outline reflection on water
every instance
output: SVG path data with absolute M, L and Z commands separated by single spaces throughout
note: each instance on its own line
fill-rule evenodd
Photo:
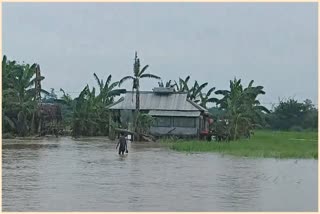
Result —
M 317 211 L 317 160 L 284 160 L 239 158 L 210 153 L 192 154 L 180 153 L 169 150 L 155 143 L 129 143 L 129 154 L 123 157 L 119 157 L 115 148 L 116 143 L 102 138 L 86 138 L 75 140 L 70 138 L 46 139 L 30 141 L 8 140 L 3 140 L 3 172 L 3 180 L 2 203 L 3 211 Z

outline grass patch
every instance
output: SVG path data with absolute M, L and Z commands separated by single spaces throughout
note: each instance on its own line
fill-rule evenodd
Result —
M 166 145 L 171 149 L 178 151 L 191 152 L 216 152 L 224 154 L 228 154 L 237 156 L 252 157 L 262 157 L 285 158 L 309 158 L 318 159 L 318 132 L 290 132 L 268 131 L 256 131 L 254 136 L 249 139 L 245 139 L 237 141 L 228 142 L 216 142 L 214 141 L 210 142 L 195 140 L 178 140 L 174 141 L 170 140 L 162 140 L 161 142 Z

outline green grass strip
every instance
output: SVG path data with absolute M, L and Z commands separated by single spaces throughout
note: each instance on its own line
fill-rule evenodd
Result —
M 162 140 L 161 142 L 166 145 L 171 149 L 184 152 L 214 152 L 236 156 L 251 157 L 293 158 L 314 159 L 318 159 L 318 132 L 292 132 L 260 131 L 256 131 L 254 136 L 249 139 L 244 139 L 236 141 L 226 142 L 219 142 L 211 141 L 211 142 L 195 140 Z

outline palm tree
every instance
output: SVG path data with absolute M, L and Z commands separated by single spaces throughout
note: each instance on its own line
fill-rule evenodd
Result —
M 86 135 L 90 136 L 95 135 L 108 135 L 109 117 L 110 115 L 108 111 L 107 106 L 113 102 L 114 97 L 126 92 L 126 89 L 114 89 L 118 86 L 119 82 L 111 82 L 112 78 L 110 74 L 105 82 L 101 79 L 94 73 L 94 76 L 98 84 L 99 90 L 98 95 L 94 86 L 91 91 L 88 84 L 75 100 L 73 107 L 72 130 L 74 136 L 82 135 Z M 66 97 L 67 101 L 70 98 Z
M 200 85 L 199 85 L 197 81 L 195 81 L 193 86 L 189 91 L 188 89 L 188 93 L 187 97 L 191 100 L 197 103 L 200 101 L 199 99 L 201 92 L 208 84 L 207 82 Z
M 6 55 L 3 56 L 2 65 L 2 89 L 5 90 L 13 87 L 13 84 L 14 76 L 18 69 L 20 68 L 19 65 L 16 64 L 16 61 L 11 61 L 7 60 L 7 59 Z
M 114 97 L 120 95 L 127 92 L 126 91 L 125 89 L 114 89 L 119 85 L 119 81 L 118 81 L 111 83 L 112 75 L 109 75 L 105 83 L 104 83 L 103 79 L 99 79 L 99 78 L 94 72 L 94 76 L 97 82 L 100 91 L 98 96 L 97 97 L 101 102 L 101 103 L 104 107 L 110 104 L 114 101 Z
M 184 80 L 180 78 L 179 77 L 179 82 L 178 84 L 175 80 L 174 82 L 175 82 L 174 86 L 176 87 L 176 91 L 181 92 L 187 92 L 189 91 L 188 82 L 190 78 L 190 76 L 187 76 Z
M 216 91 L 217 96 L 218 95 L 223 95 L 224 97 L 219 100 L 218 103 L 219 104 L 221 109 L 225 110 L 225 117 L 227 118 L 228 122 L 228 132 L 231 136 L 229 137 L 234 140 L 238 138 L 238 126 L 239 122 L 247 122 L 248 118 L 243 114 L 243 109 L 244 105 L 243 104 L 245 96 L 243 92 L 243 89 L 240 78 L 238 81 L 236 78 L 232 81 L 230 81 L 230 90 L 220 90 Z
M 210 97 L 211 93 L 215 90 L 215 88 L 211 88 L 207 93 L 202 93 L 203 89 L 209 84 L 207 82 L 200 85 L 199 85 L 198 81 L 195 81 L 193 86 L 190 88 L 188 85 L 189 79 L 190 81 L 190 76 L 187 76 L 184 80 L 180 78 L 179 79 L 179 83 L 175 82 L 174 86 L 176 87 L 176 91 L 181 92 L 187 92 L 187 98 L 196 103 L 200 103 L 201 106 L 205 108 L 206 108 L 206 104 L 212 102 L 210 103 L 216 102 L 219 100 L 218 99 Z
M 99 135 L 99 131 L 101 131 L 99 127 L 102 120 L 107 120 L 100 116 L 99 101 L 96 96 L 96 90 L 93 86 L 91 91 L 88 84 L 81 92 L 77 98 L 75 98 L 75 102 L 74 106 L 72 122 L 72 132 L 73 136 L 77 136 L 82 135 L 86 136 Z
M 207 93 L 203 93 L 204 88 L 209 84 L 207 82 L 200 85 L 199 85 L 198 81 L 195 81 L 193 86 L 188 90 L 187 98 L 195 102 L 195 103 L 199 103 L 201 107 L 207 108 L 207 103 L 213 103 L 218 101 L 218 99 L 216 98 L 210 97 L 212 93 L 215 89 L 215 87 L 209 89 Z
M 111 116 L 109 110 L 108 112 L 107 106 L 113 103 L 115 97 L 125 93 L 127 91 L 124 89 L 117 89 L 115 88 L 119 85 L 119 81 L 113 82 L 111 82 L 112 77 L 110 74 L 104 84 L 103 79 L 99 79 L 99 78 L 94 72 L 94 76 L 99 86 L 100 91 L 96 98 L 97 100 L 97 106 L 98 118 L 97 118 L 99 126 L 100 132 L 104 134 L 109 134 L 109 129 L 105 127 L 109 127 L 109 117 Z
M 86 97 L 90 91 L 88 85 L 81 91 L 81 92 L 78 97 L 74 99 L 73 113 L 72 118 L 72 134 L 73 136 L 86 135 L 86 131 L 88 116 L 87 116 L 89 112 L 87 110 L 87 102 Z
M 45 94 L 49 94 L 48 92 L 42 89 L 39 91 L 35 88 L 35 83 L 42 81 L 45 77 L 36 75 L 37 64 L 32 64 L 31 66 L 28 64 L 18 64 L 14 61 L 8 61 L 5 55 L 2 62 L 3 76 L 3 115 L 6 121 L 20 134 L 24 134 L 30 129 L 28 123 L 31 117 L 32 117 L 31 125 L 34 132 L 34 118 L 36 113 L 37 107 L 37 102 L 36 98 L 37 92 L 40 92 Z
M 134 125 L 135 123 L 135 128 L 137 131 L 136 123 L 137 125 L 138 112 L 139 114 L 140 108 L 140 79 L 145 78 L 162 79 L 158 76 L 153 74 L 147 73 L 145 73 L 145 72 L 149 66 L 150 65 L 145 65 L 140 71 L 140 61 L 137 55 L 137 52 L 135 52 L 135 56 L 133 68 L 133 76 L 126 76 L 122 78 L 119 82 L 119 86 L 124 82 L 128 80 L 132 80 L 133 82 L 132 90 L 134 91 L 135 89 L 136 93 L 136 106 L 135 110 L 136 110 L 135 114 L 135 118 Z
M 158 83 L 159 88 L 160 87 L 172 88 L 176 85 L 175 84 L 171 84 L 171 80 L 168 81 L 164 84 L 162 80 L 159 82 Z
M 60 99 L 56 99 L 62 102 L 68 106 L 71 106 L 72 104 L 72 99 L 70 95 L 66 93 L 65 92 L 61 87 L 60 90 L 63 94 L 61 98 Z
M 61 97 L 55 100 L 56 103 L 60 104 L 62 116 L 63 118 L 63 125 L 64 129 L 69 131 L 71 128 L 73 111 L 75 102 L 69 94 L 65 92 L 61 87 L 60 90 L 63 94 Z
M 230 81 L 230 90 L 220 90 L 216 91 L 216 95 L 223 95 L 223 97 L 217 102 L 221 110 L 225 110 L 225 116 L 228 121 L 228 127 L 231 139 L 236 140 L 241 136 L 248 135 L 253 128 L 258 125 L 258 119 L 261 119 L 263 114 L 270 112 L 265 107 L 260 105 L 260 101 L 256 100 L 257 96 L 261 94 L 265 94 L 262 86 L 252 87 L 253 80 L 249 83 L 248 87 L 244 89 L 241 83 L 241 79 L 237 80 L 236 78 L 232 81 Z
M 207 103 L 214 103 L 218 102 L 218 99 L 213 97 L 210 97 L 212 92 L 215 90 L 215 87 L 213 87 L 206 93 L 200 93 L 200 106 L 204 107 L 202 108 L 207 108 Z

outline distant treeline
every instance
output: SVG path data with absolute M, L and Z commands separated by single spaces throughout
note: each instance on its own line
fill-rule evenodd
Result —
M 96 87 L 85 86 L 78 96 L 74 99 L 62 89 L 63 95 L 59 98 L 53 89 L 49 92 L 38 86 L 44 77 L 40 75 L 39 64 L 23 64 L 9 60 L 4 56 L 2 62 L 2 88 L 3 92 L 2 107 L 2 132 L 20 136 L 40 134 L 42 125 L 47 118 L 51 119 L 48 123 L 52 124 L 52 119 L 57 118 L 54 114 L 58 112 L 53 108 L 46 111 L 45 106 L 39 107 L 40 104 L 49 103 L 59 106 L 62 113 L 62 121 L 59 121 L 59 129 L 74 136 L 95 136 L 99 135 L 106 136 L 110 135 L 109 127 L 117 128 L 121 125 L 110 121 L 111 113 L 107 107 L 119 99 L 116 99 L 127 90 L 119 88 L 124 81 L 132 81 L 132 90 L 139 94 L 141 80 L 159 79 L 157 87 L 170 87 L 179 92 L 186 92 L 189 99 L 205 108 L 211 103 L 217 106 L 209 109 L 215 121 L 214 125 L 210 128 L 213 133 L 223 139 L 234 140 L 244 137 L 249 137 L 255 128 L 268 128 L 278 130 L 294 130 L 317 129 L 317 118 L 318 112 L 309 99 L 302 103 L 292 99 L 281 101 L 279 105 L 270 110 L 263 106 L 259 101 L 258 96 L 266 94 L 262 86 L 254 86 L 253 79 L 247 86 L 243 86 L 240 79 L 231 80 L 228 90 L 218 90 L 214 87 L 209 87 L 209 82 L 201 83 L 195 80 L 190 85 L 190 76 L 176 80 L 170 80 L 164 83 L 159 76 L 146 72 L 149 66 L 140 67 L 140 60 L 135 54 L 134 68 L 132 75 L 126 76 L 118 81 L 112 82 L 112 76 L 108 75 L 106 80 L 100 79 L 94 72 L 93 76 L 97 83 Z M 136 127 L 136 130 L 147 130 L 146 124 L 151 125 L 150 119 L 146 114 L 136 118 L 135 125 L 144 127 Z M 47 128 L 57 129 L 56 126 L 46 125 Z M 139 103 L 136 103 L 136 112 L 139 112 Z M 47 113 L 48 117 L 43 117 L 43 113 Z
M 318 109 L 312 104 L 311 100 L 307 99 L 303 102 L 299 102 L 293 99 L 290 99 L 279 102 L 281 103 L 275 107 L 267 117 L 267 123 L 269 128 L 276 130 L 291 130 L 295 131 L 308 130 L 312 130 L 316 131 L 318 128 Z
M 317 131 L 318 127 L 318 109 L 313 105 L 311 100 L 307 99 L 302 102 L 298 102 L 296 99 L 290 98 L 288 99 L 283 99 L 275 106 L 270 110 L 270 113 L 265 115 L 265 119 L 259 128 L 287 131 L 301 131 L 305 130 L 312 131 Z M 224 111 L 217 107 L 213 107 L 209 109 L 209 110 L 215 118 L 222 118 L 224 115 Z

